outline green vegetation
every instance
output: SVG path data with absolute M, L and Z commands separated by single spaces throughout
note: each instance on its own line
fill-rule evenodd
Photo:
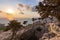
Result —
M 4 27 L 1 27 L 0 30 L 5 30 L 6 29 L 5 25 Z
M 13 20 L 9 22 L 11 23 L 8 24 L 8 26 L 11 30 L 12 31 L 12 35 L 11 40 L 17 40 L 16 37 L 17 39 L 16 34 L 19 29 L 21 29 L 21 27 L 23 27 L 20 22 L 17 21 L 17 20 Z

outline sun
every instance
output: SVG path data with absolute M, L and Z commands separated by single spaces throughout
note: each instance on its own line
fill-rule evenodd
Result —
M 15 13 L 14 12 L 14 10 L 12 9 L 6 9 L 6 13 L 11 14 Z

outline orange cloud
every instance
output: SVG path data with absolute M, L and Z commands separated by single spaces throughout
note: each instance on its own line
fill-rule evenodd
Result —
M 12 15 L 5 15 L 5 19 L 6 18 L 10 20 L 14 20 L 14 16 Z

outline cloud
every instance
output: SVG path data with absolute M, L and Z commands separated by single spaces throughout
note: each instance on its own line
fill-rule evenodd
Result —
M 38 2 L 42 2 L 44 0 L 38 0 Z
M 35 11 L 34 7 L 28 6 L 30 5 L 23 4 L 19 4 L 19 10 L 29 17 L 39 17 L 38 12 Z
M 0 13 L 0 17 L 2 18 L 6 18 L 10 20 L 12 20 L 16 18 L 28 18 L 39 17 L 38 12 L 36 12 L 34 8 L 28 5 L 24 4 L 19 4 L 18 8 L 19 7 L 18 9 L 20 10 L 15 11 L 15 13 L 14 14 L 10 14 L 4 13 L 5 12 Z M 23 14 L 22 15 L 22 13 L 23 13 Z
M 3 11 L 1 11 L 0 14 L 0 18 L 6 18 L 10 20 L 13 20 L 14 19 L 14 15 L 8 14 Z
M 18 4 L 20 10 L 23 11 L 27 10 L 32 11 L 32 7 L 28 5 L 24 4 Z

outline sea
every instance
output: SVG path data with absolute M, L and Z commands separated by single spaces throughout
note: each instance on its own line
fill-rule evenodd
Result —
M 22 25 L 24 21 L 27 21 L 27 24 L 25 25 L 32 24 L 33 23 L 32 18 L 15 18 L 15 21 L 16 19 L 19 23 L 20 21 Z M 0 18 L 0 24 L 2 24 L 9 25 L 7 24 L 11 21 L 5 18 Z M 47 23 L 50 23 L 52 21 L 48 18 L 46 18 Z M 55 24 L 57 21 L 57 20 L 54 16 L 53 21 Z M 37 19 L 39 18 L 35 18 Z M 35 20 L 37 21 L 39 20 Z M 45 20 L 44 19 L 44 21 L 45 21 Z
M 33 22 L 32 23 L 32 18 L 17 18 L 14 20 L 18 20 L 16 21 L 21 22 L 22 25 L 24 21 L 27 21 L 27 24 L 32 24 Z M 7 24 L 11 21 L 5 18 L 0 18 L 0 24 L 2 24 L 9 25 Z

